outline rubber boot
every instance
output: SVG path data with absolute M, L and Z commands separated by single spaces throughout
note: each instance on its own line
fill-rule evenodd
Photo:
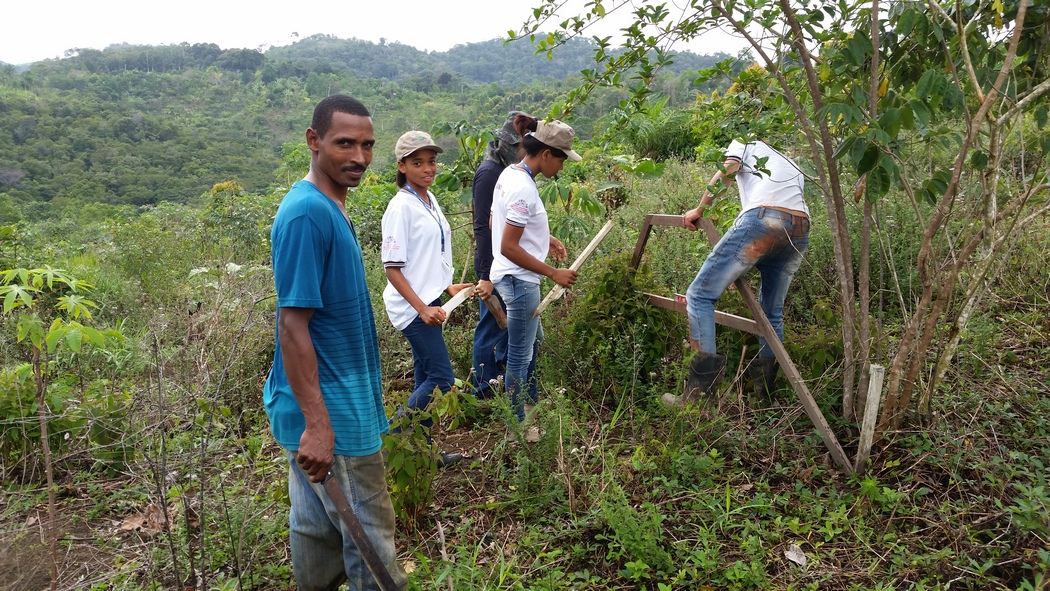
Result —
M 775 383 L 778 366 L 775 358 L 754 358 L 749 366 L 748 371 L 753 384 L 753 390 L 756 395 L 762 397 L 769 398 L 772 393 L 775 389 Z
M 684 393 L 680 396 L 665 394 L 662 398 L 662 402 L 669 406 L 680 406 L 698 402 L 702 397 L 708 399 L 713 398 L 717 387 L 722 378 L 722 374 L 726 365 L 726 359 L 725 355 L 698 352 L 690 362 L 689 372 Z

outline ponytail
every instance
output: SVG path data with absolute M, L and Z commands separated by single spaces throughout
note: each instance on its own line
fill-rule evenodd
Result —
M 564 151 L 550 146 L 540 141 L 533 135 L 528 135 L 538 129 L 538 120 L 523 113 L 518 113 L 514 119 L 514 127 L 522 139 L 519 150 L 524 152 L 525 156 L 537 156 L 545 150 L 550 150 L 555 157 L 564 159 L 568 157 Z

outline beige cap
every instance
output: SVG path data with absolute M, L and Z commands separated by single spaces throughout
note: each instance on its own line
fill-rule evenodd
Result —
M 569 159 L 576 161 L 581 161 L 582 157 L 571 149 L 573 138 L 575 134 L 574 130 L 568 125 L 558 120 L 552 120 L 550 121 L 539 121 L 537 124 L 537 129 L 532 135 L 538 140 L 549 147 L 556 148 L 565 152 Z
M 443 149 L 435 143 L 432 137 L 425 132 L 419 131 L 408 131 L 401 136 L 397 141 L 394 149 L 396 160 L 400 161 L 415 152 L 421 149 L 429 149 L 433 150 L 437 153 L 442 153 Z

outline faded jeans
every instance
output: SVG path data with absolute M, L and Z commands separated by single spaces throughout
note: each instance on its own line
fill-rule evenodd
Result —
M 699 343 L 701 351 L 712 354 L 716 352 L 714 305 L 730 284 L 754 267 L 759 270 L 761 278 L 759 304 L 779 337 L 783 341 L 783 305 L 793 276 L 800 266 L 809 243 L 809 218 L 769 208 L 760 207 L 741 213 L 729 230 L 715 246 L 687 291 L 687 306 L 691 338 Z M 774 356 L 765 339 L 760 337 L 759 357 L 770 358 Z
M 294 452 L 285 451 L 289 462 L 290 538 L 293 575 L 300 591 L 334 591 L 346 580 L 352 591 L 378 591 L 379 587 L 368 570 L 350 536 L 346 533 L 337 510 L 320 483 L 311 483 L 308 477 L 297 465 Z M 395 582 L 403 589 L 407 584 L 406 575 L 397 562 L 394 543 L 395 517 L 385 478 L 385 468 L 381 451 L 370 455 L 358 457 L 336 455 L 331 470 L 378 555 L 387 566 Z
M 532 317 L 540 302 L 540 284 L 524 281 L 511 275 L 507 275 L 494 285 L 506 306 L 508 325 L 507 350 L 505 383 L 518 419 L 525 420 L 524 405 L 537 403 L 538 395 L 535 374 L 539 346 L 543 338 L 543 334 L 540 317 Z

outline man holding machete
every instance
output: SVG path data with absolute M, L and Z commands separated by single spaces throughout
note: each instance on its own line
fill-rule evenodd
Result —
M 264 401 L 273 434 L 289 458 L 290 539 L 293 574 L 300 591 L 335 589 L 346 580 L 351 590 L 384 590 L 369 570 L 387 571 L 398 589 L 407 585 L 406 576 L 397 563 L 394 543 L 395 517 L 386 483 L 380 435 L 388 429 L 382 398 L 378 340 L 359 241 L 345 207 L 348 188 L 358 186 L 372 158 L 374 143 L 373 125 L 367 107 L 351 97 L 336 94 L 317 104 L 306 139 L 312 155 L 309 173 L 292 187 L 281 203 L 271 232 L 272 260 L 278 302 L 275 361 L 264 388 Z M 356 518 L 374 549 L 373 553 L 360 552 L 347 524 Z M 344 496 L 352 510 L 344 523 L 337 504 Z M 322 481 L 328 478 L 327 487 L 339 483 L 330 498 Z M 378 557 L 380 564 L 365 563 L 367 556 Z

